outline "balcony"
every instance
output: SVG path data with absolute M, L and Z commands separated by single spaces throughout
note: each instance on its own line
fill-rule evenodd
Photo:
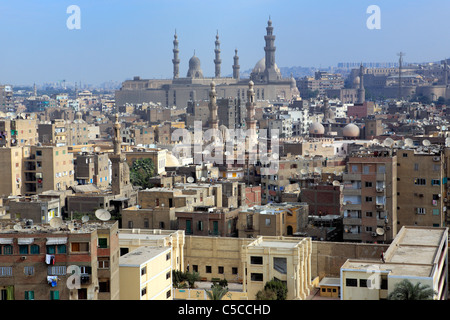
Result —
M 377 211 L 384 211 L 385 209 L 385 204 L 376 204 L 376 207 Z
M 343 207 L 344 210 L 361 210 L 361 203 L 353 203 L 346 201 L 348 202 L 344 202 Z
M 360 181 L 361 179 L 361 174 L 348 173 L 344 173 L 343 176 L 343 181 Z
M 362 225 L 362 222 L 361 218 L 353 217 L 349 217 L 347 218 L 343 218 L 343 225 Z
M 343 192 L 344 197 L 345 195 L 350 196 L 361 196 L 361 189 L 351 188 L 345 188 L 344 187 Z
M 379 193 L 383 193 L 385 191 L 385 187 L 383 186 L 377 186 L 376 188 L 376 192 Z

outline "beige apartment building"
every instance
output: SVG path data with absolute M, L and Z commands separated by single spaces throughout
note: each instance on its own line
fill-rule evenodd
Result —
M 380 259 L 369 259 L 365 260 L 349 259 L 343 264 L 340 271 L 341 287 L 341 300 L 385 300 L 391 292 L 395 289 L 395 285 L 404 279 L 408 279 L 414 284 L 419 283 L 430 286 L 436 293 L 432 299 L 437 300 L 447 300 L 448 294 L 448 228 L 436 227 L 426 227 L 404 226 L 384 254 L 384 262 Z
M 343 219 L 344 231 L 343 237 L 344 241 L 353 241 L 371 243 L 388 243 L 395 238 L 397 231 L 397 162 L 398 156 L 394 155 L 388 150 L 366 150 L 366 152 L 358 152 L 350 156 L 347 165 L 347 172 L 343 176 L 343 203 L 344 217 Z
M 35 145 L 38 141 L 37 128 L 37 119 L 0 119 L 0 147 L 4 147 L 21 146 Z
M 441 227 L 445 226 L 446 204 L 443 200 L 448 198 L 446 194 L 444 179 L 447 176 L 444 167 L 445 158 L 439 149 L 435 152 L 421 151 L 416 148 L 412 149 L 398 150 L 397 155 L 398 162 L 397 173 L 398 180 L 397 211 L 398 227 L 407 226 Z
M 7 195 L 32 195 L 49 190 L 64 190 L 68 187 L 72 186 L 74 181 L 74 170 L 72 154 L 68 152 L 67 147 L 45 146 L 29 146 L 24 147 L 8 147 L 0 148 L 1 161 L 0 174 L 5 177 L 0 184 L 0 194 Z
M 173 300 L 172 285 L 172 267 L 171 246 L 158 247 L 150 246 L 142 246 L 133 251 L 121 256 L 119 262 L 120 296 L 120 300 Z

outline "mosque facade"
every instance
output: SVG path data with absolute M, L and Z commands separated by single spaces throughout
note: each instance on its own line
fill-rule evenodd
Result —
M 255 100 L 274 102 L 275 101 L 288 101 L 300 95 L 295 80 L 292 76 L 288 78 L 283 78 L 275 61 L 275 37 L 271 19 L 267 23 L 265 39 L 264 57 L 257 62 L 251 73 L 249 78 L 240 78 L 239 58 L 237 48 L 233 58 L 232 77 L 222 77 L 221 72 L 220 43 L 218 33 L 216 37 L 214 50 L 215 54 L 215 72 L 214 77 L 205 77 L 202 70 L 200 59 L 194 54 L 189 61 L 189 68 L 185 77 L 180 76 L 180 64 L 178 43 L 178 37 L 175 32 L 173 43 L 173 79 L 142 79 L 138 77 L 123 82 L 121 88 L 115 92 L 116 106 L 122 106 L 126 104 L 159 103 L 164 107 L 186 108 L 188 101 L 208 100 L 211 81 L 215 83 L 218 98 L 230 98 L 247 101 L 246 94 L 250 80 L 254 83 Z

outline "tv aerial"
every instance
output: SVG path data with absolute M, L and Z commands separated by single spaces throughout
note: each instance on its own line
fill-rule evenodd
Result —
M 97 209 L 95 212 L 95 216 L 100 220 L 104 221 L 108 221 L 111 217 L 111 215 L 109 211 L 105 209 Z

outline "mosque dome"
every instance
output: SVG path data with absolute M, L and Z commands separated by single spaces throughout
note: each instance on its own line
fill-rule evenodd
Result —
M 355 138 L 359 137 L 360 133 L 360 128 L 354 124 L 352 123 L 350 123 L 343 128 L 343 136 L 346 137 L 351 138 Z
M 203 74 L 201 69 L 200 60 L 194 53 L 194 55 L 189 61 L 189 69 L 187 75 L 187 77 L 196 78 L 203 78 Z
M 173 167 L 180 166 L 180 162 L 179 161 L 173 154 L 169 153 L 167 154 L 166 155 L 166 166 L 169 167 Z
M 264 57 L 256 63 L 255 67 L 253 68 L 252 73 L 256 74 L 261 73 L 263 73 L 265 70 L 265 57 Z M 275 64 L 275 69 L 277 72 L 281 72 L 280 71 L 276 63 Z
M 358 76 L 356 76 L 353 81 L 353 85 L 356 87 L 357 86 L 359 86 L 360 82 L 360 77 Z
M 317 122 L 313 122 L 310 126 L 309 131 L 310 134 L 317 135 L 323 135 L 325 133 L 325 129 L 323 125 L 321 123 Z

